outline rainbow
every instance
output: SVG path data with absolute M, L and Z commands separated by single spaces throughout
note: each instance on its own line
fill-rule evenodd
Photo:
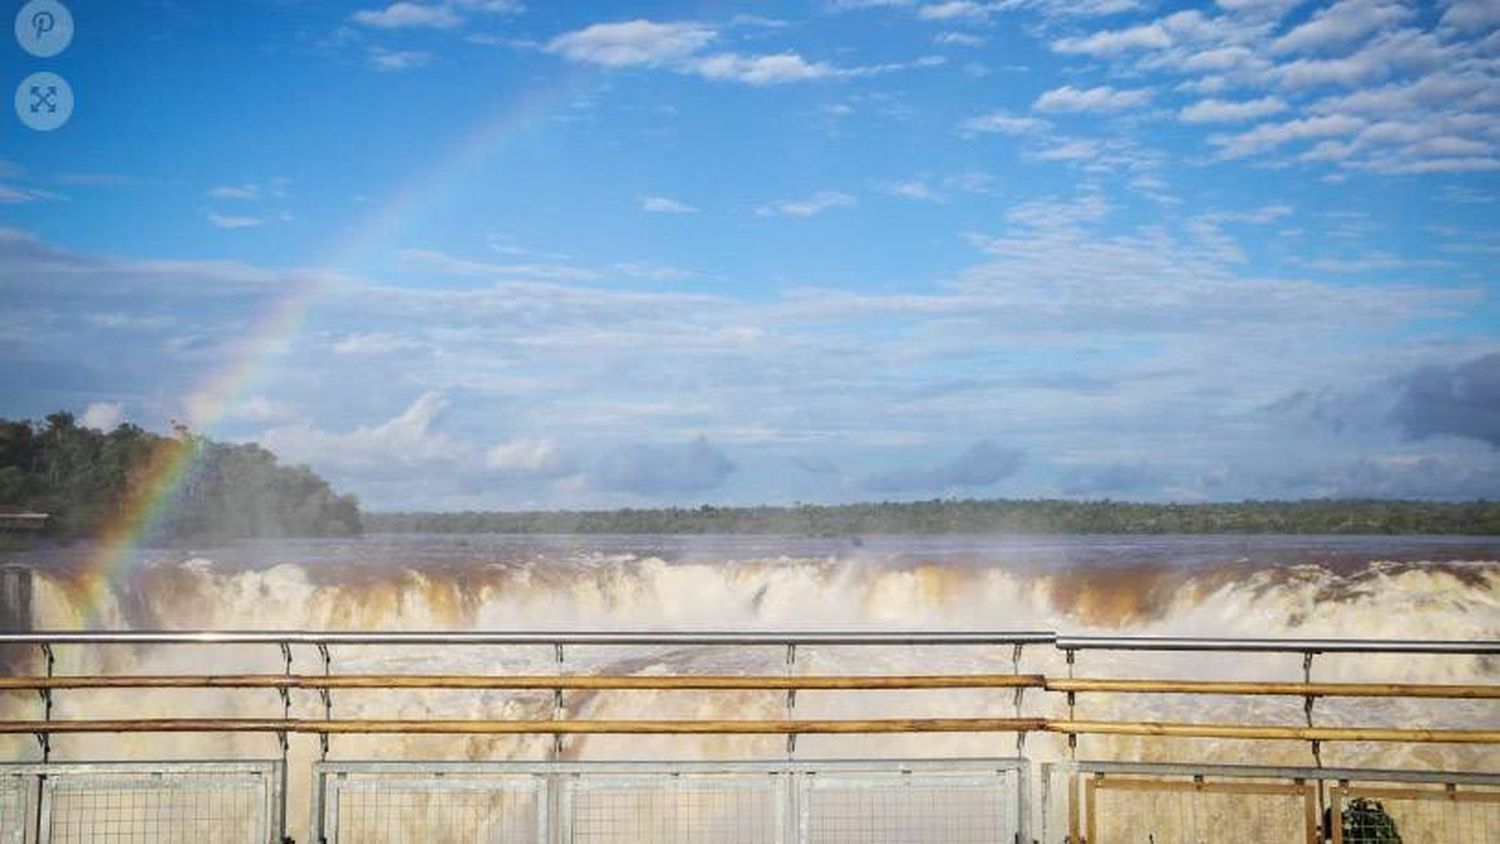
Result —
M 510 143 L 547 124 L 548 118 L 589 84 L 593 75 L 574 68 L 560 77 L 558 84 L 530 91 L 499 112 L 481 120 L 443 155 L 435 156 L 432 165 L 418 172 L 339 243 L 316 271 L 292 274 L 291 289 L 255 320 L 237 346 L 240 351 L 184 397 L 200 430 L 211 431 L 254 385 L 265 379 L 274 362 L 285 354 L 323 294 L 339 286 L 363 262 L 379 256 L 405 232 L 474 181 L 470 176 Z M 111 592 L 138 560 L 142 544 L 161 520 L 194 467 L 197 450 L 187 438 L 167 440 L 149 455 L 138 475 L 140 479 L 107 522 L 86 563 L 86 611 L 79 624 L 86 629 L 101 627 Z

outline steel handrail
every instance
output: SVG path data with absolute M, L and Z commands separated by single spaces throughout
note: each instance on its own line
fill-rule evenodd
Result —
M 415 674 L 373 675 L 310 675 L 256 674 L 242 675 L 75 675 L 0 677 L 0 691 L 117 688 L 259 688 L 282 689 L 481 689 L 508 690 L 837 690 L 1045 688 L 1045 677 L 1035 674 L 879 675 L 419 675 Z
M 1300 741 L 1337 741 L 1425 743 L 1500 744 L 1500 730 L 1468 730 L 1358 726 L 1322 727 L 1173 722 L 1131 722 L 1030 718 L 936 718 L 764 720 L 448 720 L 181 718 L 35 721 L 0 721 L 0 734 L 155 733 L 183 733 L 424 734 L 587 735 L 616 734 L 748 734 L 771 735 L 980 732 L 1048 732 L 1073 735 L 1081 734 Z
M 743 646 L 758 645 L 1014 645 L 1053 644 L 1058 635 L 1049 631 L 678 631 L 342 631 L 268 630 L 211 631 L 159 630 L 0 632 L 0 644 L 62 645 L 67 644 L 230 644 L 345 645 L 728 645 Z
M 698 690 L 831 690 L 843 691 L 945 689 L 1036 689 L 1064 693 L 1166 694 L 1376 698 L 1500 699 L 1500 684 L 1440 684 L 1246 681 L 1210 681 L 1165 679 L 1067 678 L 1030 674 L 834 675 L 644 675 L 558 674 L 534 675 L 432 674 L 226 674 L 222 675 L 69 675 L 0 677 L 0 691 L 80 690 L 85 689 L 292 689 L 327 690 L 432 689 L 531 690 Z
M 1319 638 L 1305 639 L 1141 636 L 1093 636 L 1058 635 L 1053 643 L 1062 651 L 1104 650 L 1113 651 L 1268 652 L 1314 654 L 1337 653 L 1383 653 L 1481 655 L 1500 655 L 1500 640 L 1420 640 Z
M 1129 651 L 1275 652 L 1306 654 L 1369 653 L 1500 655 L 1500 640 L 1419 640 L 1311 638 L 1258 638 L 1065 635 L 1050 631 L 462 631 L 377 631 L 242 630 L 234 631 L 145 630 L 0 632 L 0 645 L 143 644 L 398 645 L 733 645 L 737 646 L 816 645 L 1051 645 L 1065 652 L 1092 650 Z

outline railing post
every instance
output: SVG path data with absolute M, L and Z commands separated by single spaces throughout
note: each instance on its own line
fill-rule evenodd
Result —
M 54 676 L 55 656 L 50 643 L 44 642 L 40 645 L 44 659 L 46 677 L 50 679 Z M 39 690 L 43 708 L 43 720 L 48 722 L 52 721 L 53 703 L 52 691 L 49 687 Z M 43 762 L 50 761 L 50 733 L 43 732 L 36 735 L 40 746 Z
M 1314 727 L 1314 707 L 1316 699 L 1316 695 L 1309 693 L 1304 696 L 1304 710 L 1306 723 L 1309 728 Z M 1312 666 L 1316 651 L 1306 651 L 1303 655 L 1303 674 L 1304 684 L 1310 685 Z M 1315 739 L 1311 743 L 1311 751 L 1316 767 L 1323 768 L 1321 756 L 1321 742 Z
M 284 640 L 278 643 L 283 659 L 283 676 L 291 677 L 293 659 L 289 642 Z M 283 705 L 282 719 L 284 728 L 290 720 L 291 704 L 290 691 L 288 687 L 284 685 L 278 688 L 278 692 Z M 278 744 L 280 748 L 283 767 L 287 762 L 289 747 L 289 737 L 286 730 L 282 729 L 276 732 Z
M 1014 715 L 1018 719 L 1023 718 L 1023 699 L 1025 687 L 1019 685 L 1014 692 Z M 1012 661 L 1013 675 L 1019 676 L 1021 659 L 1024 645 L 1018 642 L 1014 644 L 1012 652 Z M 1017 732 L 1016 743 L 1016 752 L 1018 757 L 1024 755 L 1024 748 L 1027 735 L 1026 731 L 1021 730 Z
M 1067 670 L 1067 675 L 1070 680 L 1074 678 L 1076 651 L 1071 648 L 1065 648 L 1065 655 Z M 1066 702 L 1068 710 L 1068 718 L 1070 722 L 1076 720 L 1076 693 L 1069 690 L 1066 694 Z M 1076 761 L 1078 737 L 1076 732 L 1069 732 L 1067 739 L 1068 750 L 1070 760 Z
M 787 642 L 786 649 L 785 671 L 788 678 L 794 674 L 795 670 L 797 647 L 794 642 Z M 787 720 L 790 721 L 794 719 L 796 701 L 796 689 L 789 688 L 786 693 L 785 707 Z M 797 734 L 792 732 L 787 734 L 786 743 L 786 753 L 789 760 L 794 758 L 796 748 Z
M 564 691 L 560 688 L 555 688 L 553 692 L 553 720 L 563 720 L 566 714 L 564 703 Z M 555 762 L 561 760 L 564 747 L 562 733 L 553 733 L 552 757 Z M 560 642 L 554 644 L 556 662 L 558 673 L 562 674 L 565 658 L 564 645 Z
M 332 713 L 331 690 L 326 686 L 319 688 L 319 695 L 323 705 L 325 721 L 332 721 Z M 324 643 L 318 643 L 317 648 L 323 664 L 323 675 L 326 679 L 331 676 L 331 657 L 328 645 Z M 326 761 L 328 756 L 330 740 L 328 732 L 319 732 L 320 759 Z

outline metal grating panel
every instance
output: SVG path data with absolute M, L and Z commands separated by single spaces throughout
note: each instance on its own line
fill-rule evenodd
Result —
M 41 844 L 200 844 L 264 844 L 278 840 L 280 821 L 280 771 L 278 763 L 77 763 L 29 767 L 40 789 L 36 839 Z
M 1019 805 L 1015 772 L 1002 771 L 987 775 L 927 773 L 870 773 L 857 776 L 809 774 L 802 779 L 801 809 L 803 814 L 802 841 L 814 844 L 918 844 L 924 842 L 960 844 L 1016 841 Z
M 525 842 L 531 844 L 773 844 L 898 842 L 1011 842 L 1024 827 L 1025 762 L 964 759 L 902 762 L 778 761 L 746 762 L 476 762 L 321 762 L 315 767 L 311 840 L 333 842 Z
M 0 774 L 0 842 L 7 844 L 23 844 L 27 839 L 27 832 L 30 822 L 28 814 L 28 795 L 30 791 L 30 781 L 23 776 L 11 774 Z
M 458 844 L 539 844 L 546 841 L 546 781 L 535 775 L 470 775 L 441 772 L 426 776 L 339 773 L 331 778 L 326 808 L 329 818 L 327 842 L 402 844 L 426 844 L 431 841 Z
M 784 778 L 767 775 L 668 774 L 649 777 L 604 775 L 588 776 L 576 775 L 568 779 L 564 798 L 565 840 L 578 844 L 634 844 L 639 841 L 660 844 L 774 844 L 785 840 Z

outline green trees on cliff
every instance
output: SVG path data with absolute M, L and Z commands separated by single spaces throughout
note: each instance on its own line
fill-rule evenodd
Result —
M 79 426 L 71 414 L 54 413 L 41 422 L 0 419 L 0 506 L 19 507 L 51 513 L 49 532 L 62 537 L 92 536 L 134 509 L 156 505 L 159 490 L 165 490 L 157 529 L 170 537 L 226 537 L 358 534 L 362 526 L 356 499 L 334 493 L 329 484 L 305 467 L 280 466 L 272 453 L 254 444 L 218 444 L 179 427 L 174 437 L 159 436 L 127 423 L 107 432 Z
M 924 534 L 1500 534 L 1500 502 L 1450 502 L 1369 500 L 1248 501 L 1228 503 L 1175 504 L 1037 499 L 1033 500 L 941 500 L 824 506 L 820 505 L 676 508 L 566 512 L 373 513 L 365 519 L 370 530 L 383 532 L 506 533 L 755 534 L 822 536 Z

